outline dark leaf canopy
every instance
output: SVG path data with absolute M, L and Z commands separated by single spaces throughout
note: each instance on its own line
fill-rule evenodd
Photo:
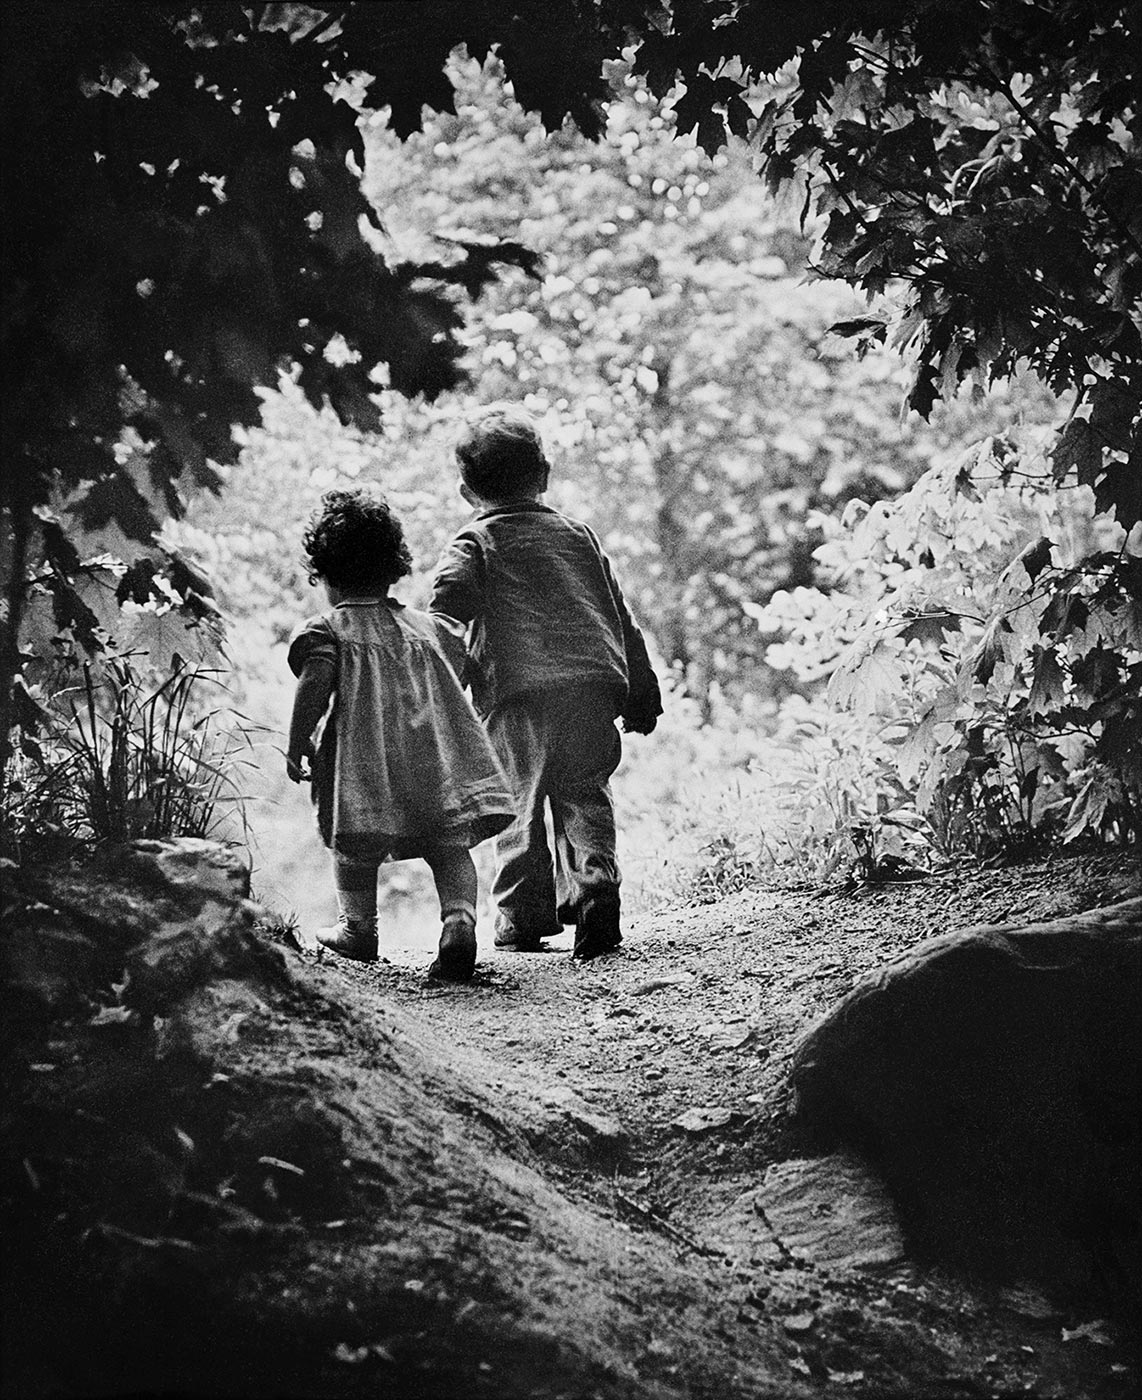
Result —
M 162 513 L 179 512 L 181 484 L 213 484 L 212 463 L 233 459 L 232 425 L 257 421 L 260 387 L 293 364 L 312 403 L 330 403 L 345 423 L 376 427 L 376 367 L 399 392 L 432 396 L 458 383 L 462 310 L 450 287 L 474 295 L 506 266 L 532 267 L 520 245 L 456 247 L 448 261 L 428 267 L 394 264 L 383 256 L 379 218 L 360 190 L 364 154 L 358 107 L 388 108 L 390 124 L 403 135 L 419 127 L 424 105 L 450 110 L 454 96 L 443 65 L 459 43 L 479 58 L 496 44 L 520 100 L 555 128 L 568 117 L 593 134 L 599 127 L 607 38 L 590 0 L 523 0 L 507 9 L 491 0 L 321 4 L 140 4 L 133 0 L 100 0 L 64 7 L 38 0 L 12 0 L 2 11 L 8 274 L 3 315 L 6 418 L 16 457 L 8 488 L 23 507 L 78 488 L 87 525 L 114 522 L 133 538 L 148 539 Z M 150 457 L 151 493 L 124 469 L 124 428 Z
M 967 377 L 984 385 L 1024 364 L 1079 401 L 1058 455 L 1059 472 L 1074 465 L 1126 525 L 1138 519 L 1142 352 L 1142 105 L 1138 101 L 1138 5 L 1122 0 L 672 0 L 396 0 L 318 4 L 158 3 L 106 0 L 62 7 L 39 0 L 12 0 L 2 9 L 9 274 L 4 310 L 5 401 L 19 489 L 32 504 L 54 487 L 100 487 L 85 498 L 142 534 L 157 509 L 177 510 L 180 481 L 210 483 L 214 462 L 233 457 L 230 426 L 255 421 L 259 386 L 294 364 L 307 395 L 362 428 L 376 426 L 376 366 L 400 392 L 433 395 L 458 382 L 462 301 L 510 264 L 533 271 L 526 249 L 455 243 L 448 260 L 417 268 L 385 261 L 379 219 L 360 191 L 364 157 L 357 107 L 386 108 L 396 133 L 415 131 L 426 105 L 449 111 L 455 99 L 443 64 L 460 43 L 477 59 L 496 49 L 520 100 L 553 129 L 569 118 L 590 135 L 599 131 L 607 62 L 626 52 L 655 91 L 674 90 L 679 121 L 712 150 L 735 132 L 751 138 L 770 181 L 801 180 L 823 218 L 819 270 L 873 293 L 903 287 L 905 304 L 895 335 L 919 360 L 909 403 L 922 413 Z M 124 425 L 152 455 L 152 492 L 121 482 Z M 872 321 L 841 328 L 863 342 L 890 333 Z

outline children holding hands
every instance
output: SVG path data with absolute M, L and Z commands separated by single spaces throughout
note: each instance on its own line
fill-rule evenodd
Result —
M 332 852 L 340 917 L 336 926 L 318 932 L 319 942 L 343 956 L 367 961 L 377 957 L 377 874 L 382 860 L 423 857 L 433 871 L 443 919 L 439 950 L 429 975 L 454 982 L 470 979 L 476 959 L 475 914 L 478 883 L 469 848 L 496 834 L 495 945 L 516 952 L 536 951 L 565 924 L 575 925 L 574 955 L 585 960 L 614 950 L 622 939 L 614 811 L 608 782 L 622 755 L 616 718 L 628 732 L 651 733 L 662 710 L 658 681 L 607 557 L 592 530 L 541 503 L 550 471 L 534 421 L 517 408 L 503 404 L 477 414 L 456 447 L 461 492 L 476 513 L 450 544 L 436 571 L 428 614 L 402 606 L 388 591 L 412 566 L 399 523 L 382 499 L 362 490 L 327 493 L 303 537 L 312 580 L 324 583 L 331 608 L 296 629 L 288 660 L 297 681 L 286 768 L 295 783 L 311 777 L 321 837 Z M 554 861 L 547 841 L 545 815 L 549 809 L 555 844 Z M 479 719 L 460 688 L 469 685 Z

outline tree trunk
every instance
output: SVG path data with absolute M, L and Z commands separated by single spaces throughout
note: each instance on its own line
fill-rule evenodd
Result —
M 26 566 L 33 519 L 31 506 L 19 488 L 19 472 L 11 471 L 10 484 L 6 491 L 5 511 L 9 518 L 11 549 L 4 586 L 6 613 L 0 632 L 0 803 L 5 796 L 8 764 L 11 753 L 11 733 L 15 719 L 14 684 L 20 668 L 19 640 L 26 594 Z

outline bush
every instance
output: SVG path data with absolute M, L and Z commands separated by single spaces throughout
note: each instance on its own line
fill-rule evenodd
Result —
M 711 720 L 703 723 L 697 703 L 674 691 L 667 694 L 665 713 L 652 737 L 628 741 L 615 784 L 625 899 L 630 909 L 650 909 L 674 900 L 716 898 L 757 883 L 818 883 L 855 864 L 874 874 L 890 858 L 912 862 L 924 845 L 919 815 L 908 807 L 896 773 L 890 739 L 854 715 L 833 709 L 822 695 L 734 706 L 716 703 Z
M 942 854 L 990 854 L 1046 838 L 1136 840 L 1142 827 L 1142 561 L 1138 542 L 1096 509 L 1088 486 L 1055 489 L 1043 440 L 995 438 L 925 474 L 912 489 L 893 503 L 852 503 L 840 522 L 824 522 L 828 537 L 816 554 L 827 575 L 823 586 L 778 596 L 756 613 L 762 626 L 779 636 L 768 657 L 809 683 L 828 678 L 828 697 L 889 746 L 888 762 L 901 805 L 923 816 L 928 839 Z

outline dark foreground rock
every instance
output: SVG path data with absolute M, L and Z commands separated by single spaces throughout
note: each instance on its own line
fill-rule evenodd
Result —
M 806 1037 L 794 1056 L 792 1079 L 802 1120 L 825 1138 L 853 1145 L 876 1161 L 900 1206 L 912 1242 L 942 1260 L 1012 1278 L 1036 1279 L 1059 1289 L 1086 1291 L 1136 1321 L 1140 1302 L 1140 1190 L 1142 1175 L 1142 898 L 1037 925 L 982 927 L 930 940 L 860 981 Z
M 249 903 L 245 867 L 214 847 L 139 845 L 83 869 L 8 872 L 0 947 L 5 996 L 0 1137 L 1 1332 L 4 1400 L 136 1395 L 423 1400 L 970 1400 L 996 1395 L 1058 1400 L 1124 1400 L 1135 1392 L 1132 1363 L 1097 1311 L 1067 1309 L 1034 1292 L 980 1288 L 910 1259 L 879 1181 L 849 1155 L 789 1162 L 765 1145 L 784 1140 L 778 1112 L 757 1091 L 760 1066 L 779 1080 L 812 997 L 835 994 L 816 977 L 808 926 L 795 927 L 784 895 L 771 899 L 772 943 L 745 950 L 741 904 L 682 910 L 605 961 L 494 959 L 468 987 L 426 984 L 422 967 L 344 965 L 310 956 Z M 730 1016 L 729 989 L 756 985 L 737 972 L 765 956 L 767 981 L 755 1004 L 756 1032 Z M 821 959 L 834 966 L 844 927 L 821 932 Z M 664 1079 L 694 1111 L 665 1100 Z

